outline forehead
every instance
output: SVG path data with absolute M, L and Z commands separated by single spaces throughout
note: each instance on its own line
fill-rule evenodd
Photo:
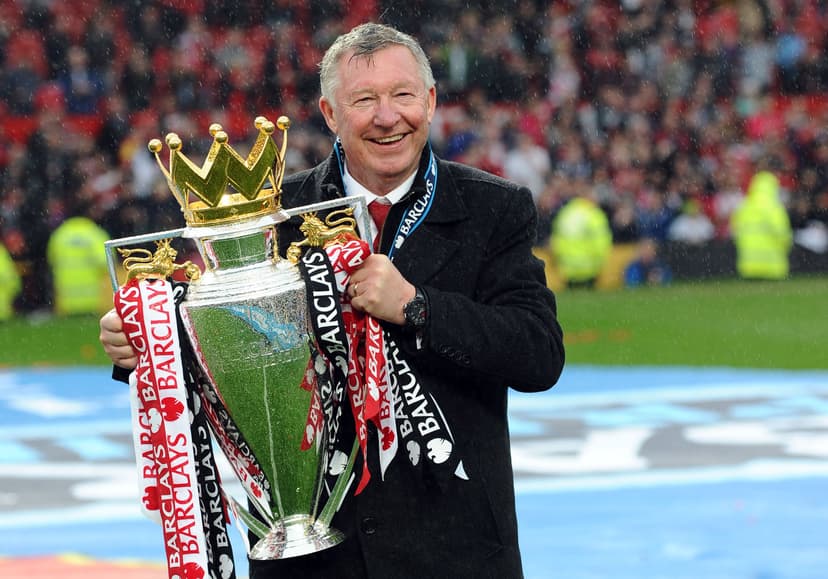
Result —
M 345 52 L 338 65 L 340 80 L 340 86 L 344 94 L 360 91 L 373 91 L 405 85 L 415 85 L 419 88 L 423 88 L 424 84 L 417 61 L 409 49 L 401 45 L 392 45 L 369 54 L 361 55 L 355 55 L 353 51 Z

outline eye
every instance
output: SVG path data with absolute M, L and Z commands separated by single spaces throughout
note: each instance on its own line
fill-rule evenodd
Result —
M 374 96 L 363 96 L 356 99 L 353 103 L 354 106 L 359 107 L 365 107 L 372 106 L 375 100 Z

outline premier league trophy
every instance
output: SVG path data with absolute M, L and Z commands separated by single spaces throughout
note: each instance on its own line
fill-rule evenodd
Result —
M 355 452 L 332 452 L 326 414 L 318 411 L 326 394 L 319 391 L 330 370 L 314 348 L 308 310 L 307 290 L 295 259 L 280 258 L 277 248 L 277 225 L 299 212 L 282 210 L 280 194 L 289 120 L 280 116 L 277 125 L 260 116 L 254 123 L 259 133 L 248 157 L 243 158 L 227 144 L 228 136 L 218 124 L 210 127 L 213 141 L 202 168 L 197 166 L 182 154 L 182 140 L 174 133 L 165 137 L 171 158 L 167 169 L 158 156 L 164 146 L 157 138 L 149 143 L 188 224 L 184 229 L 108 242 L 110 257 L 116 248 L 125 259 L 128 278 L 168 277 L 171 272 L 182 269 L 190 281 L 179 307 L 183 338 L 179 346 L 195 359 L 198 388 L 195 405 L 205 412 L 213 437 L 226 457 L 258 516 L 248 513 L 237 500 L 228 500 L 239 518 L 261 539 L 250 548 L 251 559 L 277 559 L 309 554 L 340 543 L 344 535 L 328 524 L 351 479 Z M 156 412 L 147 409 L 145 422 L 150 426 L 145 443 L 161 429 L 152 417 L 168 417 L 173 404 L 165 404 L 163 387 L 170 382 L 162 373 L 173 366 L 156 358 L 154 372 L 159 394 L 145 395 L 139 366 L 136 388 L 150 406 L 161 399 Z M 193 264 L 176 264 L 167 238 L 178 236 L 195 241 L 206 268 L 202 274 Z M 174 463 L 169 460 L 171 476 L 165 481 L 163 468 L 154 467 L 153 491 L 163 513 L 165 496 L 176 496 Z M 136 451 L 155 459 L 175 456 L 175 450 L 160 450 L 150 442 L 143 451 L 136 444 Z M 124 250 L 123 245 L 155 239 L 158 248 L 150 258 L 148 250 Z M 182 521 L 164 522 L 166 543 L 168 528 L 182 534 Z M 282 131 L 281 148 L 276 145 L 272 136 L 277 127 Z M 311 211 L 330 208 L 331 202 L 301 209 Z M 164 444 L 175 440 L 168 422 Z M 151 303 L 143 308 L 148 317 L 157 314 Z M 159 354 L 159 344 L 148 348 L 147 356 Z M 126 323 L 131 320 L 129 311 L 121 314 Z M 153 332 L 152 320 L 143 323 Z M 144 251 L 143 259 L 131 254 Z

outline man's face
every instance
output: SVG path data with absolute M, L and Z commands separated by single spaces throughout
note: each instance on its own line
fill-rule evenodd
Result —
M 417 169 L 421 153 L 427 140 L 436 102 L 436 88 L 426 89 L 414 57 L 406 47 L 396 45 L 377 51 L 369 57 L 350 58 L 347 53 L 338 64 L 339 84 L 331 102 L 324 98 L 320 99 L 320 108 L 330 129 L 340 138 L 345 154 L 349 173 L 361 184 L 376 194 L 384 195 L 400 184 Z

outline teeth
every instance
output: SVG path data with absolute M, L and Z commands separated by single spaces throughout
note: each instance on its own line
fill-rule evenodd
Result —
M 397 135 L 393 136 L 384 138 L 376 139 L 377 142 L 383 144 L 394 142 L 401 140 L 404 137 L 401 135 Z

